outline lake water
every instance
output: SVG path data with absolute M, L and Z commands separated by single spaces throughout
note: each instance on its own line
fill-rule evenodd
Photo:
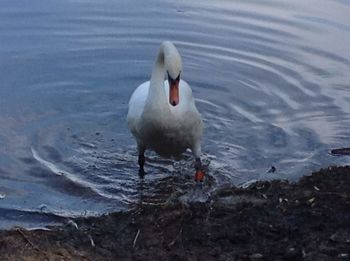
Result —
M 250 180 L 278 178 L 296 180 L 304 174 L 332 164 L 347 164 L 350 158 L 330 156 L 329 149 L 350 146 L 350 2 L 345 0 L 273 1 L 248 0 L 184 1 L 153 0 L 111 1 L 48 0 L 30 1 L 2 0 L 0 13 L 0 228 L 7 228 L 16 225 L 35 227 L 63 222 L 70 216 L 93 215 L 126 209 L 140 199 L 174 187 L 174 176 L 178 183 L 191 183 L 194 174 L 190 156 L 179 162 L 164 160 L 151 153 L 146 169 L 148 173 L 144 180 L 139 180 L 135 143 L 126 126 L 125 120 L 128 100 L 134 88 L 149 78 L 159 45 L 164 40 L 173 40 L 183 57 L 183 78 L 191 85 L 205 123 L 203 143 L 204 160 L 211 182 L 210 189 L 227 184 L 241 184 Z M 274 173 L 267 172 L 273 164 L 277 168 Z

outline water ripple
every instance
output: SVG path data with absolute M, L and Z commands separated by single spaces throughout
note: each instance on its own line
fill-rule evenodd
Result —
M 2 22 L 0 26 L 0 76 L 2 83 L 0 90 L 0 175 L 3 181 L 0 192 L 6 192 L 6 197 L 0 201 L 0 207 L 7 215 L 3 220 L 21 215 L 28 216 L 29 223 L 38 218 L 38 206 L 45 206 L 46 214 L 53 213 L 55 217 L 45 217 L 41 223 L 56 222 L 61 217 L 80 215 L 85 212 L 92 215 L 125 208 L 134 204 L 162 204 L 175 194 L 189 200 L 193 182 L 193 159 L 188 153 L 182 161 L 165 160 L 151 153 L 147 154 L 147 174 L 144 180 L 139 179 L 135 144 L 125 125 L 128 99 L 134 88 L 149 78 L 158 44 L 167 38 L 176 44 L 183 58 L 183 77 L 191 84 L 198 107 L 204 118 L 203 160 L 208 171 L 207 193 L 219 186 L 229 183 L 242 184 L 250 180 L 280 178 L 297 179 L 303 174 L 329 164 L 340 164 L 347 161 L 341 157 L 333 157 L 327 152 L 334 147 L 343 147 L 348 143 L 350 118 L 349 53 L 349 6 L 346 1 L 319 1 L 316 6 L 302 1 L 284 2 L 273 0 L 177 2 L 156 0 L 123 2 L 117 1 L 65 1 L 58 3 L 21 3 L 5 0 L 0 11 Z M 267 173 L 273 164 L 276 168 L 275 174 Z

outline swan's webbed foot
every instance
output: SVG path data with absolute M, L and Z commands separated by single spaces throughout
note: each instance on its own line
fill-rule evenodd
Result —
M 139 171 L 139 175 L 142 179 L 143 178 L 145 174 L 146 174 L 144 170 L 145 156 L 143 155 L 139 155 L 138 157 Z
M 202 169 L 202 164 L 200 158 L 196 158 L 195 163 L 195 171 L 196 169 L 195 177 L 195 181 L 197 181 L 202 182 L 204 179 L 205 174 L 203 170 Z

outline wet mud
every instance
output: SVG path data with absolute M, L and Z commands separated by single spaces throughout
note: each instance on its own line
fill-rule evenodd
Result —
M 138 204 L 129 211 L 109 214 L 98 217 L 80 218 L 72 220 L 64 226 L 30 231 L 20 228 L 0 232 L 0 260 L 7 260 L 350 260 L 350 167 L 330 167 L 303 177 L 296 183 L 278 180 L 253 183 L 246 188 L 231 187 L 214 191 L 205 202 L 188 203 L 173 196 L 172 200 L 157 204 Z

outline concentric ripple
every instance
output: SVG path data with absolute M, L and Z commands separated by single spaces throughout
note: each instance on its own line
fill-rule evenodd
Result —
M 212 190 L 227 184 L 243 184 L 252 180 L 282 178 L 294 180 L 311 171 L 332 164 L 348 163 L 349 158 L 332 156 L 329 152 L 332 148 L 349 147 L 350 105 L 350 54 L 348 50 L 350 43 L 350 6 L 347 1 L 232 1 L 140 1 L 50 1 L 30 3 L 5 0 L 2 4 L 0 30 L 0 179 L 0 209 L 4 214 L 0 222 L 0 227 L 9 227 L 16 224 L 33 227 L 64 222 L 72 216 L 95 215 L 125 209 L 135 204 L 164 204 L 175 196 L 185 200 L 205 200 Z M 149 152 L 145 179 L 138 178 L 137 155 L 134 141 L 127 129 L 125 122 L 128 100 L 134 88 L 149 78 L 157 49 L 162 40 L 173 40 L 183 57 L 183 77 L 192 86 L 198 107 L 204 119 L 203 158 L 208 174 L 208 180 L 200 190 L 193 189 L 193 163 L 190 153 L 186 153 L 182 161 L 165 160 Z M 275 166 L 276 172 L 268 171 Z

